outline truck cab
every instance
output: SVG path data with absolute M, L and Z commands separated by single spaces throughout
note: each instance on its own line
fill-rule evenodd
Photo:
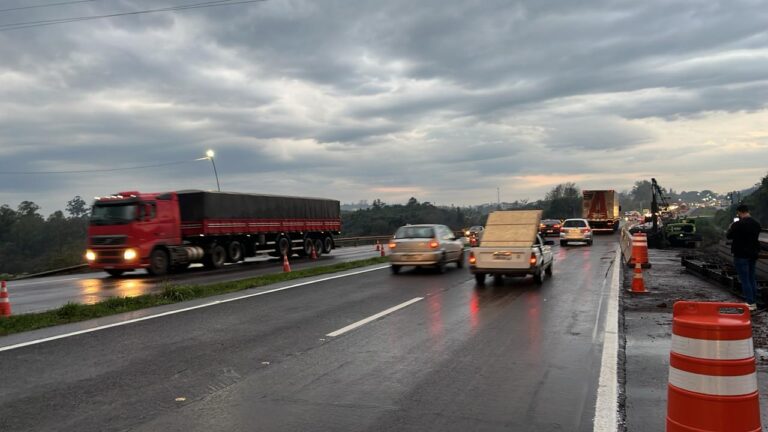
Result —
M 93 204 L 88 229 L 88 248 L 86 252 L 86 258 L 91 268 L 102 269 L 111 275 L 118 276 L 125 272 L 140 268 L 146 268 L 151 273 L 162 273 L 168 268 L 168 253 L 165 248 L 170 245 L 178 245 L 181 241 L 180 219 L 175 193 L 159 193 L 143 194 L 131 191 L 97 198 Z

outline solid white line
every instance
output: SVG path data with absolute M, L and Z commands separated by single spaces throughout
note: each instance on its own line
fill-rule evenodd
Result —
M 423 297 L 418 297 L 388 309 L 364 319 L 356 322 L 333 332 L 325 335 L 331 337 L 335 337 L 357 328 L 377 319 L 422 300 L 423 300 Z
M 618 382 L 617 377 L 618 355 L 618 301 L 621 266 L 620 248 L 617 247 L 616 254 L 614 259 L 610 290 L 607 308 L 602 357 L 593 428 L 594 432 L 616 432 L 618 425 L 617 411 L 618 407 Z
M 193 310 L 230 302 L 263 295 L 336 279 L 352 276 L 389 268 L 389 265 L 333 276 L 321 279 L 304 282 L 292 285 L 256 293 L 244 295 L 222 300 L 218 300 L 200 305 L 169 311 L 148 316 L 92 328 L 63 334 L 2 347 L 0 347 L 0 352 L 7 351 L 19 348 L 43 343 L 106 329 L 130 324 Z

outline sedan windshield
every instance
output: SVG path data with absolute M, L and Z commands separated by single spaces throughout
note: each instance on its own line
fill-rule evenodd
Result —
M 131 203 L 129 204 L 97 205 L 93 205 L 90 221 L 91 224 L 96 225 L 108 225 L 127 224 L 134 220 L 136 216 L 136 203 Z
M 420 238 L 431 238 L 435 237 L 433 228 L 431 227 L 406 226 L 398 229 L 395 235 L 395 239 Z

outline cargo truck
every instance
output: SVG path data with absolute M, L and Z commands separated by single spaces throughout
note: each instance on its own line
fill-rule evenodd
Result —
M 582 213 L 582 218 L 586 219 L 593 231 L 614 232 L 618 230 L 621 216 L 618 193 L 614 190 L 583 190 Z
M 297 253 L 302 255 L 330 253 L 335 246 L 334 239 L 341 231 L 340 206 L 339 200 L 192 190 L 159 193 L 121 192 L 114 195 L 97 198 L 93 205 L 89 223 L 86 258 L 91 268 L 104 270 L 112 276 L 118 276 L 128 271 L 143 268 L 153 275 L 163 275 L 170 271 L 181 270 L 199 261 L 209 268 L 220 268 L 228 262 L 234 263 L 259 253 L 268 253 L 277 257 Z
M 542 214 L 542 210 L 515 210 L 511 211 L 494 211 L 489 216 L 479 246 L 470 249 L 469 258 L 469 264 L 470 272 L 474 274 L 478 286 L 484 285 L 486 275 L 493 275 L 495 283 L 501 283 L 503 276 L 521 276 L 532 275 L 536 284 L 542 284 L 546 275 L 552 275 L 553 264 L 552 241 L 544 241 L 538 233 Z

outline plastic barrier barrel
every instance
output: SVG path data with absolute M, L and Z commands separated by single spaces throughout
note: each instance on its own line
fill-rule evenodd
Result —
M 667 432 L 761 432 L 759 401 L 751 322 L 749 311 L 743 303 L 706 303 L 681 301 L 674 304 L 668 392 Z
M 633 267 L 638 263 L 644 268 L 651 268 L 648 257 L 648 248 L 647 237 L 645 233 L 636 233 L 632 235 L 632 257 L 629 264 Z

